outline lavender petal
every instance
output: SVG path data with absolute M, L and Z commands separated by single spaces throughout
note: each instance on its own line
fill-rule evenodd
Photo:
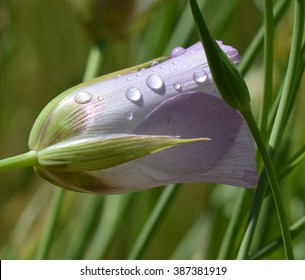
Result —
M 226 105 L 222 99 L 199 92 L 181 94 L 164 102 L 153 111 L 133 132 L 137 134 L 158 135 L 178 135 L 183 138 L 198 137 L 209 137 L 213 140 L 187 144 L 176 147 L 106 169 L 81 173 L 82 180 L 78 180 L 74 173 L 63 173 L 57 172 L 50 174 L 46 174 L 47 170 L 37 170 L 41 176 L 47 176 L 50 181 L 50 175 L 56 184 L 76 190 L 82 191 L 108 193 L 120 193 L 140 190 L 170 183 L 187 182 L 206 182 L 230 184 L 245 187 L 254 187 L 257 181 L 255 161 L 255 147 L 248 128 L 240 114 Z

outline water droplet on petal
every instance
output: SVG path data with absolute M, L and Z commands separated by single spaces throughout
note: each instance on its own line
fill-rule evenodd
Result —
M 174 61 L 173 64 L 174 65 L 178 65 L 178 61 Z
M 193 59 L 196 60 L 199 58 L 196 56 L 194 56 Z
M 149 75 L 146 81 L 147 86 L 153 90 L 157 92 L 159 92 L 163 90 L 164 88 L 164 83 L 162 79 L 159 75 L 155 74 Z
M 132 87 L 128 88 L 125 94 L 126 98 L 131 101 L 133 102 L 137 102 L 141 100 L 142 96 L 142 95 L 139 89 L 135 87 Z
M 74 98 L 74 101 L 79 104 L 84 104 L 89 103 L 92 99 L 92 94 L 87 92 L 79 92 L 79 94 L 78 92 Z
M 182 92 L 182 87 L 180 83 L 174 83 L 173 85 L 175 89 L 179 92 Z
M 125 115 L 126 119 L 131 121 L 133 118 L 133 112 L 127 112 Z
M 103 98 L 101 94 L 99 97 L 98 95 L 98 100 L 101 101 L 103 100 Z
M 201 84 L 205 83 L 208 79 L 208 77 L 207 73 L 203 70 L 200 70 L 198 71 L 193 74 L 193 78 L 194 80 L 197 84 Z
M 131 81 L 132 80 L 130 76 L 129 78 L 128 76 L 127 81 Z
M 185 53 L 186 51 L 186 49 L 181 47 L 177 47 L 175 48 L 171 51 L 171 55 L 170 55 L 173 59 L 173 57 L 177 57 Z

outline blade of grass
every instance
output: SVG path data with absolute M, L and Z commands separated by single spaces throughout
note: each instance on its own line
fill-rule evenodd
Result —
M 131 201 L 132 195 L 121 195 L 109 196 L 105 197 L 104 207 L 100 221 L 98 227 L 85 255 L 85 259 L 104 259 L 109 249 L 117 231 L 117 229 L 121 222 L 128 206 Z
M 250 255 L 248 259 L 261 259 L 265 257 L 283 245 L 283 241 L 282 237 L 279 237 L 267 243 L 264 247 Z M 305 230 L 305 216 L 295 223 L 289 228 L 291 237 L 294 238 L 296 237 Z
M 132 247 L 128 256 L 128 260 L 133 260 L 140 259 L 143 255 L 159 225 L 160 225 L 164 217 L 166 212 L 169 208 L 173 199 L 175 196 L 180 186 L 175 184 L 173 185 L 168 185 L 163 191 L 157 203 L 139 235 L 133 247 Z
M 264 65 L 265 69 L 264 74 L 264 90 L 262 106 L 261 111 L 260 126 L 260 130 L 265 143 L 267 143 L 267 127 L 269 111 L 272 105 L 273 80 L 273 17 L 272 2 L 268 0 L 265 0 L 265 38 L 264 43 L 265 41 L 264 52 Z
M 5 246 L 3 250 L 4 259 L 20 259 L 16 250 L 16 248 L 22 248 L 22 244 L 28 242 L 28 237 L 30 234 L 31 229 L 35 226 L 35 222 L 37 222 L 38 217 L 43 211 L 46 204 L 47 206 L 49 198 L 44 195 L 44 188 L 39 188 L 34 194 L 19 218 L 12 231 L 11 230 L 10 238 L 8 242 Z
M 83 80 L 84 82 L 98 76 L 103 63 L 104 58 L 103 55 L 106 44 L 105 42 L 101 42 L 94 45 L 92 46 L 89 54 L 86 68 L 83 76 Z
M 191 34 L 194 29 L 193 23 L 191 19 L 191 11 L 189 6 L 187 2 L 186 2 L 182 13 L 179 18 L 178 22 L 176 23 L 175 28 L 171 34 L 170 38 L 167 43 L 166 47 L 165 47 L 163 55 L 168 55 L 174 47 L 176 47 L 182 44 L 186 44 L 187 41 Z M 205 6 L 208 0 L 202 0 L 200 4 L 200 7 L 202 11 Z
M 264 3 L 264 43 L 264 82 L 263 97 L 260 114 L 260 130 L 265 146 L 268 142 L 268 126 L 267 128 L 268 121 L 269 111 L 272 106 L 273 100 L 273 42 L 274 38 L 273 17 L 273 4 L 270 0 L 265 0 Z M 254 247 L 260 244 L 267 231 L 267 227 L 263 227 L 262 225 L 268 225 L 270 214 L 269 209 L 273 207 L 273 204 L 269 201 L 267 201 L 267 207 L 263 208 L 260 214 L 260 230 L 258 230 L 253 243 Z M 258 156 L 258 166 L 261 166 L 261 162 Z M 258 168 L 261 169 L 261 167 Z M 268 211 L 265 210 L 268 209 Z
M 279 178 L 282 179 L 285 177 L 299 165 L 302 163 L 305 158 L 305 145 L 303 145 L 299 151 L 295 153 L 295 155 L 289 160 L 288 160 L 287 164 L 282 167 L 279 171 L 278 174 L 279 174 Z
M 95 223 L 97 222 L 98 218 L 104 198 L 104 196 L 100 195 L 90 195 L 85 202 L 84 206 L 84 211 L 82 212 L 74 231 L 75 231 L 74 235 L 71 237 L 70 248 L 68 248 L 67 259 L 73 259 L 77 260 L 79 259 L 83 259 L 87 246 L 91 239 L 90 238 L 92 235 L 92 231 L 95 227 Z
M 171 35 L 175 17 L 177 11 L 176 7 L 182 3 L 175 3 L 178 1 L 171 0 L 169 1 L 165 1 L 160 7 L 160 8 L 153 18 L 149 25 L 146 29 L 144 36 L 139 43 L 141 44 L 140 50 L 137 59 L 141 61 L 149 59 L 149 60 L 157 57 L 162 55 L 165 45 L 168 39 Z M 175 6 L 175 9 L 172 7 Z M 158 36 L 155 35 L 158 34 Z
M 173 9 L 173 5 L 178 5 L 177 1 L 173 0 L 169 0 L 164 3 L 164 5 L 163 9 L 160 9 L 160 16 L 158 21 L 158 25 L 154 27 L 160 28 L 158 29 L 153 31 L 150 42 L 156 42 L 155 48 L 153 53 L 153 57 L 157 57 L 162 55 L 167 42 L 167 39 L 171 36 L 172 32 L 172 28 L 174 27 L 174 20 L 177 15 L 177 10 Z M 156 34 L 158 34 L 157 38 L 156 39 Z
M 263 45 L 264 39 L 264 26 L 262 26 L 257 33 L 255 37 L 247 49 L 239 66 L 240 73 L 244 76 L 248 72 Z M 290 0 L 282 0 L 277 2 L 273 10 L 274 18 L 274 26 L 276 26 L 282 18 L 285 12 L 287 11 L 289 6 L 291 2 Z
M 298 91 L 298 89 L 300 85 L 305 68 L 305 42 L 303 42 L 303 46 L 301 51 L 299 63 L 299 67 L 298 71 L 295 71 L 294 75 L 295 79 L 294 84 L 291 88 L 293 88 L 293 90 L 291 90 L 292 94 L 287 112 L 287 117 L 288 115 L 286 122 L 288 121 L 288 117 L 289 117 L 294 107 L 294 106 Z
M 48 256 L 51 248 L 51 246 L 55 236 L 56 227 L 58 224 L 58 222 L 60 214 L 62 202 L 64 198 L 65 190 L 63 189 L 55 189 L 54 191 L 50 216 L 48 219 L 48 221 L 36 254 L 35 258 L 39 260 L 47 259 Z
M 216 17 L 211 24 L 211 29 L 215 35 L 215 39 L 216 38 L 222 34 L 227 26 L 228 26 L 227 22 L 229 22 L 230 18 L 231 17 L 235 7 L 237 4 L 239 0 L 233 0 L 229 1 L 224 1 L 222 4 L 221 9 L 219 9 L 217 10 L 217 14 L 214 16 Z
M 261 247 L 265 242 L 270 234 L 271 228 L 273 232 L 274 230 L 278 231 L 278 228 L 276 224 L 274 212 L 274 203 L 272 199 L 270 189 L 267 189 L 260 213 L 259 218 L 257 224 L 257 228 L 254 236 L 253 239 L 251 247 L 251 251 L 254 251 Z
M 288 114 L 289 116 L 294 106 L 294 102 L 296 97 L 297 89 L 299 88 L 302 78 L 305 68 L 305 42 L 303 42 L 303 48 L 302 46 L 300 65 L 299 69 L 296 73 L 296 77 L 295 88 L 293 91 L 294 93 L 292 97 L 291 103 L 289 107 L 289 111 Z M 285 81 L 284 79 L 283 81 L 276 96 L 276 98 L 270 111 L 268 119 L 268 133 L 270 136 L 272 129 L 272 128 L 276 115 L 278 109 L 282 94 Z
M 235 250 L 236 244 L 236 237 L 239 236 L 240 229 L 242 228 L 241 225 L 244 224 L 245 216 L 245 212 L 244 210 L 248 204 L 253 194 L 245 189 L 237 190 L 237 195 L 236 202 L 234 207 L 233 214 L 226 231 L 221 245 L 218 254 L 217 259 L 221 260 L 230 259 L 234 258 L 233 254 Z
M 194 223 L 188 230 L 187 232 L 181 241 L 177 246 L 175 250 L 172 254 L 170 258 L 172 260 L 180 260 L 193 259 L 194 257 L 194 253 L 198 252 L 198 244 L 200 244 L 200 241 L 203 240 L 206 235 L 209 228 L 206 227 L 207 223 L 206 222 L 207 218 L 205 214 L 202 214 Z
M 167 40 L 167 44 L 163 51 L 163 55 L 168 55 L 174 47 L 181 45 L 184 46 L 194 30 L 193 20 L 190 20 L 192 15 L 191 12 L 190 7 L 186 1 L 181 14 L 178 21 L 175 26 L 174 30 L 171 32 L 169 40 Z M 226 25 L 224 24 L 228 19 L 231 15 L 234 8 L 239 0 L 234 0 L 232 1 L 228 1 L 223 4 L 225 5 L 216 15 L 213 21 L 213 25 L 212 29 L 215 30 L 215 34 L 218 35 L 222 32 Z M 207 3 L 207 0 L 198 1 L 198 3 L 202 12 Z
M 288 65 L 286 77 L 285 82 L 283 87 L 283 91 L 279 105 L 270 139 L 270 146 L 276 151 L 277 147 L 279 147 L 286 124 L 288 119 L 288 115 L 289 109 L 295 88 L 296 78 L 295 72 L 296 74 L 298 70 L 301 54 L 302 41 L 303 37 L 304 26 L 305 2 L 302 0 L 298 0 L 300 1 L 295 1 L 295 13 L 294 30 L 292 40 L 291 50 Z

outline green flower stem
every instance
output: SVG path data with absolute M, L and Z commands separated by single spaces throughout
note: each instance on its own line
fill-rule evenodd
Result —
M 170 203 L 173 199 L 179 188 L 180 184 L 175 184 L 171 185 L 168 185 L 163 191 L 157 203 L 141 232 L 130 252 L 128 259 L 131 260 L 140 259 L 143 255 L 143 254 L 154 234 L 158 228 L 161 223 L 163 218 L 171 203 Z
M 304 5 L 305 5 L 303 0 L 301 1 L 296 1 L 295 11 L 294 28 L 291 50 L 286 78 L 284 84 L 279 107 L 276 115 L 275 124 L 273 128 L 270 140 L 270 146 L 272 147 L 271 154 L 272 159 L 274 159 L 280 143 L 288 117 L 289 110 L 292 96 L 295 89 L 295 78 L 294 76 L 299 67 L 300 53 L 304 24 L 304 16 L 305 10 Z M 247 257 L 249 250 L 256 226 L 260 210 L 268 184 L 266 174 L 264 170 L 259 180 L 257 191 L 255 195 L 254 201 L 247 228 L 239 251 L 238 258 L 242 259 Z
M 254 198 L 249 216 L 246 229 L 243 235 L 243 237 L 239 250 L 237 257 L 237 259 L 247 259 L 252 242 L 257 223 L 260 212 L 265 195 L 267 187 L 268 187 L 268 178 L 265 169 L 263 169 L 259 179 Z
M 59 219 L 61 207 L 65 192 L 64 189 L 59 188 L 54 190 L 54 193 L 51 210 L 51 214 L 49 218 L 48 217 L 48 222 L 45 231 L 42 236 L 42 239 L 39 245 L 35 258 L 40 260 L 45 259 L 48 257 L 55 234 L 56 228 Z
M 19 155 L 4 159 L 0 160 L 0 172 L 6 171 L 22 167 L 28 167 L 37 165 L 38 163 L 37 153 L 34 151 L 30 151 Z
M 273 100 L 273 63 L 273 34 L 274 30 L 273 27 L 274 23 L 273 12 L 273 5 L 272 1 L 265 0 L 265 16 L 264 33 L 262 33 L 264 36 L 264 65 L 265 69 L 264 74 L 264 89 L 263 100 L 261 109 L 260 122 L 260 131 L 262 138 L 265 143 L 268 143 L 268 137 L 270 134 L 268 130 L 269 127 L 268 124 L 270 113 L 270 108 L 272 108 Z M 260 242 L 265 232 L 265 228 L 264 228 L 258 232 L 255 237 L 258 242 Z M 264 213 L 260 213 L 261 219 L 267 222 L 266 210 Z M 259 156 L 257 165 L 259 170 L 261 169 L 261 159 Z M 270 208 L 270 202 L 269 205 Z
M 203 44 L 214 81 L 221 95 L 228 105 L 235 109 L 239 110 L 245 119 L 252 133 L 263 161 L 266 172 L 267 173 L 277 212 L 282 233 L 285 252 L 287 259 L 293 259 L 294 258 L 292 249 L 291 238 L 289 234 L 288 225 L 278 182 L 272 162 L 256 123 L 251 110 L 249 93 L 246 85 L 240 74 L 228 59 L 226 55 L 220 50 L 211 36 L 198 7 L 196 0 L 189 0 L 192 9 L 194 20 L 196 24 L 200 38 Z
M 268 176 L 269 181 L 273 197 L 279 220 L 281 230 L 282 234 L 283 242 L 285 253 L 287 259 L 294 259 L 294 257 L 289 229 L 287 220 L 285 210 L 282 199 L 279 185 L 275 171 L 270 157 L 260 133 L 254 118 L 251 109 L 241 112 L 248 124 L 256 143 L 264 164 L 264 167 Z M 247 256 L 243 254 L 239 254 L 238 258 L 243 258 Z M 265 192 L 263 189 L 263 195 Z M 258 212 L 260 210 L 260 206 L 259 208 Z
M 262 107 L 260 123 L 260 130 L 265 143 L 267 141 L 267 127 L 269 111 L 272 105 L 272 99 L 273 77 L 273 20 L 272 1 L 265 0 L 265 40 L 264 63 L 265 67 L 264 86 L 264 91 Z
M 283 245 L 283 241 L 282 237 L 278 237 L 270 242 L 262 248 L 256 252 L 249 256 L 249 259 L 261 259 L 263 258 L 274 251 L 279 248 Z M 302 218 L 290 227 L 289 229 L 291 237 L 294 238 L 296 237 L 305 230 L 305 216 Z
M 240 227 L 241 216 L 240 205 L 247 203 L 251 193 L 247 190 L 241 190 L 238 198 L 234 212 L 225 235 L 219 252 L 218 259 L 227 259 L 230 253 L 233 249 L 233 245 L 236 238 L 241 231 L 242 227 Z M 257 33 L 254 39 L 243 56 L 243 58 L 239 66 L 239 70 L 244 76 L 248 71 L 263 44 L 265 32 L 266 27 L 261 27 Z M 287 9 L 291 1 L 287 0 L 282 0 L 277 2 L 273 11 L 274 18 L 273 20 L 274 26 L 278 23 Z

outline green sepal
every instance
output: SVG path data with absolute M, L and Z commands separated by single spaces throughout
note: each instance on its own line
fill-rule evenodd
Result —
M 250 103 L 250 95 L 246 84 L 244 80 L 238 70 L 232 62 L 222 50 L 218 45 L 209 32 L 209 31 L 202 16 L 196 0 L 189 0 L 193 15 L 200 38 L 203 45 L 212 75 L 215 83 L 221 95 L 228 105 L 235 109 L 242 111 L 248 110 Z
M 182 139 L 177 137 L 165 136 L 137 135 L 117 135 L 115 134 L 107 138 L 101 137 L 91 137 L 71 139 L 48 147 L 42 150 L 37 153 L 39 165 L 46 169 L 69 172 L 75 172 L 96 170 L 108 168 L 158 152 L 177 145 L 207 140 L 211 140 L 208 138 L 204 138 Z

